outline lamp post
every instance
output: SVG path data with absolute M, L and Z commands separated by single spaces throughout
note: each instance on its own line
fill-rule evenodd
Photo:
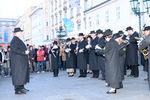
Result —
M 144 1 L 141 0 L 143 2 L 145 10 L 144 8 L 144 11 L 141 11 L 140 6 L 140 0 L 134 0 L 130 0 L 130 3 L 132 10 L 136 16 L 137 15 L 139 18 L 139 37 L 141 37 L 141 31 L 142 33 L 141 26 L 141 16 L 146 13 L 148 14 L 149 13 L 150 5 L 150 0 L 142 0 Z M 139 52 L 139 63 L 141 66 L 141 55 Z
M 139 35 L 141 38 L 141 16 L 146 13 L 149 13 L 150 5 L 150 0 L 143 0 L 143 2 L 145 10 L 143 11 L 141 11 L 140 6 L 140 0 L 130 0 L 130 3 L 132 10 L 136 16 L 137 15 L 139 18 Z
M 59 36 L 60 41 L 63 39 L 61 38 L 66 36 L 66 31 L 64 31 L 62 26 L 60 26 L 58 31 L 56 32 L 60 34 L 57 35 L 58 38 Z

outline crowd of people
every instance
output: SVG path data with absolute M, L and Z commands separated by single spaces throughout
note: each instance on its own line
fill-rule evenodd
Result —
M 144 69 L 145 71 L 149 72 L 150 69 L 148 65 L 148 57 L 147 58 L 145 56 L 149 56 L 144 54 L 144 52 L 141 51 L 146 50 L 148 51 L 148 45 L 147 41 L 144 41 L 144 43 L 143 43 L 143 40 L 142 40 L 144 38 L 144 40 L 146 39 L 147 36 L 149 36 L 150 33 L 150 27 L 149 26 L 145 27 L 144 32 L 147 32 L 147 35 L 143 35 L 143 38 L 139 38 L 139 34 L 133 30 L 133 28 L 132 27 L 127 27 L 126 30 L 127 31 L 128 35 L 125 35 L 124 32 L 122 30 L 118 31 L 118 33 L 113 33 L 113 31 L 111 29 L 108 29 L 103 32 L 101 29 L 99 29 L 95 31 L 94 30 L 90 32 L 88 35 L 85 36 L 83 33 L 79 33 L 79 38 L 74 38 L 73 36 L 72 38 L 67 38 L 65 43 L 64 42 L 63 43 L 59 39 L 56 39 L 53 43 L 48 46 L 40 46 L 37 49 L 34 45 L 27 45 L 26 48 L 23 49 L 25 50 L 25 53 L 21 52 L 21 50 L 19 51 L 19 50 L 14 51 L 13 45 L 14 45 L 12 41 L 12 46 L 9 47 L 0 51 L 0 64 L 1 64 L 1 69 L 0 71 L 2 75 L 3 72 L 5 76 L 6 76 L 12 73 L 13 76 L 13 71 L 10 71 L 10 66 L 14 67 L 13 64 L 15 64 L 15 63 L 12 63 L 10 64 L 10 62 L 16 62 L 12 60 L 9 59 L 9 51 L 14 52 L 11 54 L 16 53 L 17 54 L 23 55 L 23 54 L 28 56 L 29 68 L 26 69 L 32 73 L 44 73 L 44 72 L 53 72 L 53 75 L 54 77 L 58 77 L 59 73 L 60 70 L 66 70 L 67 73 L 68 73 L 68 77 L 73 77 L 76 73 L 78 68 L 79 69 L 79 78 L 84 78 L 87 77 L 87 74 L 92 74 L 92 77 L 91 78 L 98 78 L 106 81 L 106 87 L 110 87 L 110 90 L 109 91 L 107 91 L 107 94 L 115 94 L 117 92 L 117 89 L 120 89 L 123 88 L 124 75 L 126 75 L 126 72 L 129 69 L 131 70 L 131 74 L 127 76 L 136 78 L 139 77 L 139 68 L 138 67 L 139 66 L 138 58 L 140 57 L 138 56 L 138 51 L 140 49 L 140 52 L 141 52 L 141 62 L 142 62 L 142 64 L 144 66 Z M 15 59 L 14 56 L 11 56 L 11 58 Z M 148 81 L 149 81 L 149 74 L 148 74 Z M 23 44 L 18 44 L 23 46 Z M 143 46 L 143 44 L 147 44 L 147 45 L 145 45 Z M 19 60 L 19 57 L 17 56 Z M 14 88 L 17 89 L 17 87 Z M 16 32 L 17 33 L 18 31 Z M 21 31 L 21 30 L 19 32 Z

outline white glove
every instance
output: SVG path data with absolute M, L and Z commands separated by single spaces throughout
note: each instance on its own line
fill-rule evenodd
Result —
M 103 49 L 99 46 L 97 45 L 96 44 L 95 49 L 101 49 L 99 50 Z
M 83 49 L 80 49 L 79 51 L 80 53 L 83 52 Z
M 87 45 L 86 48 L 87 49 L 91 48 L 91 45 Z

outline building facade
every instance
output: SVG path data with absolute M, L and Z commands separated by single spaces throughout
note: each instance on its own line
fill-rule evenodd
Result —
M 44 17 L 43 8 L 43 4 L 38 5 L 35 9 L 34 9 L 30 15 L 31 21 L 31 28 L 32 32 L 31 30 L 32 40 L 32 44 L 37 46 L 42 45 L 44 45 L 44 36 L 45 38 L 44 29 Z
M 3 44 L 9 44 L 14 35 L 13 32 L 14 27 L 16 22 L 16 19 L 10 19 L 4 18 L 0 18 L 0 42 L 1 46 Z
M 126 27 L 131 26 L 135 29 L 133 30 L 139 31 L 139 21 L 138 16 L 135 15 L 131 9 L 130 0 L 50 0 L 49 2 L 50 6 L 49 10 L 50 14 L 50 18 L 49 22 L 50 26 L 50 36 L 52 39 L 57 37 L 57 31 L 58 31 L 60 26 L 64 26 L 63 27 L 65 30 L 64 23 L 62 20 L 63 18 L 67 18 L 71 20 L 73 24 L 73 30 L 74 31 L 66 33 L 68 34 L 67 37 L 71 37 L 74 36 L 76 37 L 79 32 L 83 32 L 84 34 L 88 34 L 91 30 L 95 30 L 100 29 L 104 30 L 109 28 L 113 30 L 114 33 L 120 31 L 118 30 L 122 30 L 125 31 Z M 148 14 L 144 14 L 144 15 L 141 20 L 142 22 L 142 27 L 144 24 L 148 25 L 150 24 L 149 22 L 150 18 Z M 74 1 L 78 2 L 79 6 L 75 6 L 72 4 Z M 141 6 L 141 9 L 143 9 L 143 6 Z
M 84 32 L 84 9 L 85 9 L 83 5 L 84 4 L 84 0 L 76 0 L 78 1 L 74 4 L 72 4 L 73 2 L 73 0 L 50 0 L 50 6 L 49 4 L 50 8 L 50 35 L 51 39 L 53 39 L 57 38 L 58 32 L 60 27 L 63 27 L 63 30 L 66 31 L 67 35 L 67 37 L 78 36 L 76 35 L 80 32 Z M 73 25 L 73 31 L 69 32 L 67 32 L 66 28 L 65 30 L 65 26 L 63 20 L 65 18 L 67 18 L 71 20 Z
M 29 8 L 28 8 L 22 16 L 18 18 L 17 23 L 16 21 L 15 27 L 19 27 L 24 30 L 23 34 L 24 32 L 24 37 L 23 38 L 25 43 L 28 44 L 32 44 L 32 40 L 31 29 L 31 21 L 30 17 L 29 17 L 31 13 L 36 7 L 34 6 Z

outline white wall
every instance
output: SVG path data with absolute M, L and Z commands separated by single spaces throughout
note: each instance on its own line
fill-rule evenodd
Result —
M 130 2 L 129 1 L 131 0 L 112 0 L 112 2 L 110 3 L 105 4 L 105 5 L 91 11 L 85 14 L 87 21 L 87 27 L 86 32 L 89 32 L 91 30 L 95 30 L 99 29 L 99 28 L 104 30 L 109 28 L 113 30 L 114 32 L 118 32 L 118 30 L 124 30 L 125 32 L 126 27 L 131 26 L 136 30 L 138 31 L 138 17 L 133 14 L 131 10 Z M 120 7 L 120 19 L 117 19 L 116 12 L 117 7 Z M 96 14 L 99 14 L 100 17 L 99 18 L 100 24 L 98 25 L 96 25 Z M 92 23 L 92 27 L 89 27 L 88 22 L 89 24 L 89 22 L 88 18 L 91 17 Z M 109 17 L 109 22 L 106 22 L 106 14 L 107 10 L 109 13 L 108 12 Z
M 39 45 L 44 45 L 44 28 L 43 13 L 43 9 L 39 9 L 41 10 L 38 10 L 31 15 L 31 19 L 32 25 L 31 24 L 32 28 L 32 44 L 36 45 L 36 47 Z

